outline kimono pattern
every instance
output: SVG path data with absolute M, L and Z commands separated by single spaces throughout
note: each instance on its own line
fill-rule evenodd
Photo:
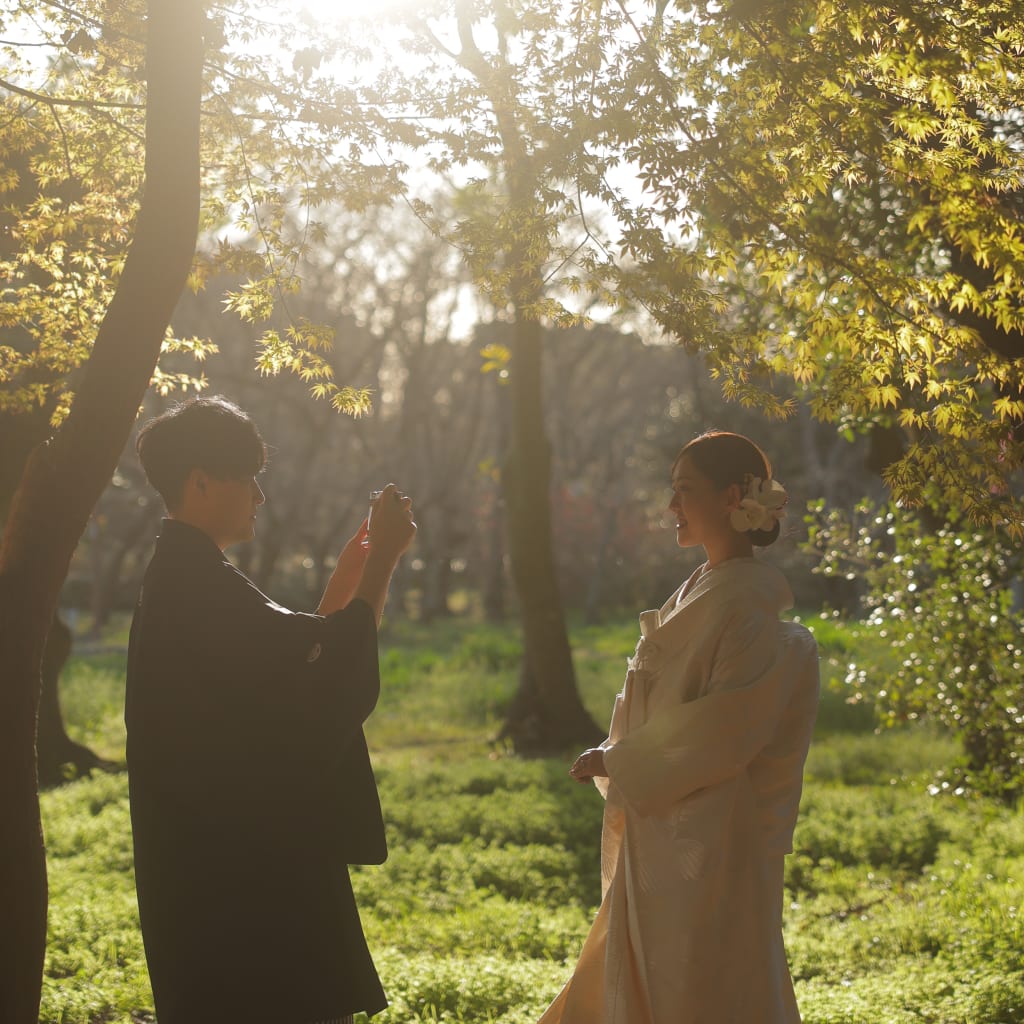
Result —
M 126 699 L 127 751 L 136 884 L 145 949 L 160 1024 L 219 1024 L 230 1019 L 255 1024 L 303 1024 L 383 1009 L 387 1002 L 366 946 L 348 874 L 348 863 L 382 863 L 387 853 L 380 806 L 362 728 L 380 693 L 374 610 L 360 600 L 329 616 L 295 613 L 274 603 L 225 558 L 206 533 L 180 522 L 166 519 L 145 578 L 130 635 Z
M 604 747 L 607 778 L 594 780 L 606 800 L 602 840 L 602 902 L 572 977 L 544 1015 L 540 1024 L 798 1024 L 799 1019 L 782 938 L 783 858 L 789 852 L 801 794 L 803 768 L 817 711 L 818 667 L 816 644 L 806 627 L 777 618 L 793 602 L 789 588 L 778 569 L 749 557 L 694 574 L 661 608 L 640 615 L 641 636 L 616 703 Z

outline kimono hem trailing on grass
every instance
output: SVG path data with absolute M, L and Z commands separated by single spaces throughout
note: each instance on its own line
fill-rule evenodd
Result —
M 137 889 L 147 959 L 160 1024 L 307 1024 L 361 1010 L 374 1013 L 387 1004 L 363 937 L 347 869 L 348 863 L 380 863 L 386 856 L 383 822 L 362 728 L 380 693 L 374 611 L 360 600 L 329 616 L 293 613 L 269 600 L 229 562 L 206 534 L 188 525 L 167 519 L 146 575 L 130 638 L 126 708 L 129 778 Z
M 608 779 L 595 780 L 606 799 L 602 844 L 603 900 L 573 976 L 544 1015 L 540 1024 L 799 1024 L 782 938 L 783 858 L 789 852 L 798 810 L 804 764 L 817 709 L 818 671 L 816 643 L 804 626 L 778 620 L 778 612 L 792 606 L 791 592 L 779 570 L 751 558 L 740 558 L 691 577 L 661 608 L 641 614 L 641 637 L 616 702 L 604 750 Z

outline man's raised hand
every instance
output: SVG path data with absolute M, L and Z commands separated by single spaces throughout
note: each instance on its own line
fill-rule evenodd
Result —
M 392 558 L 396 561 L 410 546 L 416 534 L 417 528 L 413 519 L 411 498 L 399 492 L 393 483 L 389 483 L 379 494 L 371 508 L 368 539 L 370 551 L 379 555 Z

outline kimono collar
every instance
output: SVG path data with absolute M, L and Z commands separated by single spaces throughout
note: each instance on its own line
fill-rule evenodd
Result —
M 158 539 L 158 548 L 169 550 L 180 556 L 211 562 L 226 562 L 223 553 L 211 537 L 199 528 L 184 522 L 170 518 L 164 518 L 161 523 L 161 527 Z
M 768 612 L 776 615 L 793 606 L 793 595 L 783 575 L 776 567 L 752 557 L 731 559 L 703 573 L 699 569 L 671 595 L 662 608 L 643 612 L 640 617 L 641 634 L 645 637 L 656 638 L 659 632 L 689 617 L 688 610 L 695 605 L 704 606 L 701 599 L 716 593 L 714 598 L 725 597 L 730 600 L 739 600 L 763 607 Z M 680 603 L 676 604 L 678 596 L 689 583 L 692 587 Z

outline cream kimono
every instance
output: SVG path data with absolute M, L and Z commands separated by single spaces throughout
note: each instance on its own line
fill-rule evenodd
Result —
M 784 855 L 789 852 L 800 799 L 802 770 L 818 706 L 817 645 L 805 627 L 778 620 L 778 612 L 793 605 L 789 588 L 778 569 L 744 557 L 692 576 L 661 609 L 641 614 L 641 637 L 613 712 L 604 758 L 609 778 L 596 780 L 606 800 L 602 845 L 603 900 L 572 977 L 543 1017 L 540 1024 L 798 1024 L 799 1020 L 781 933 Z

